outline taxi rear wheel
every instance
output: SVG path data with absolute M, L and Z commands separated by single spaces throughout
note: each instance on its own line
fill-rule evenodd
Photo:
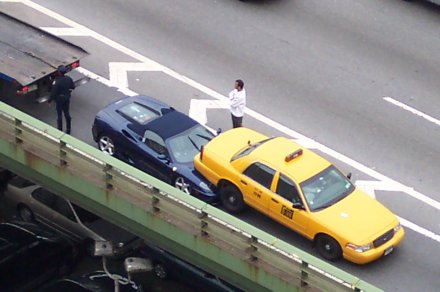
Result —
M 333 238 L 327 235 L 321 234 L 316 239 L 315 243 L 319 254 L 324 258 L 330 261 L 334 261 L 340 259 L 342 255 L 342 250 L 338 242 Z
M 223 205 L 229 212 L 233 213 L 237 213 L 241 211 L 245 208 L 245 204 L 241 193 L 238 188 L 231 184 L 225 184 L 221 187 L 220 192 L 220 197 Z

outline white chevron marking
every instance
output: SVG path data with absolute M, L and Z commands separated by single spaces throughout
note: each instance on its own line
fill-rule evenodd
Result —
M 228 108 L 228 103 L 224 101 L 219 100 L 191 99 L 190 103 L 189 116 L 203 125 L 206 125 L 207 121 L 207 109 L 210 108 L 210 109 L 217 108 L 221 109 L 224 108 Z
M 110 81 L 115 84 L 119 87 L 128 88 L 128 82 L 127 71 L 160 71 L 162 66 L 152 60 L 151 62 L 144 62 L 140 63 L 136 62 L 135 63 L 129 62 L 109 62 L 109 71 Z

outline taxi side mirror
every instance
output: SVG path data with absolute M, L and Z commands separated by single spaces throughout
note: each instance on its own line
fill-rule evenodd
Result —
M 305 209 L 303 204 L 300 202 L 293 202 L 292 207 L 296 209 L 300 209 L 304 210 Z
M 347 178 L 350 180 L 352 176 L 352 174 L 350 171 L 347 175 Z

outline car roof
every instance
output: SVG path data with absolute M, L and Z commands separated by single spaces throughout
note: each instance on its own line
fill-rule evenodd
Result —
M 171 111 L 156 119 L 152 121 L 146 125 L 146 129 L 152 130 L 160 136 L 165 140 L 176 135 L 185 131 L 193 127 L 199 123 L 197 122 L 185 114 L 177 111 Z
M 331 163 L 322 157 L 315 153 L 284 137 L 276 137 L 262 144 L 253 151 L 247 155 L 249 160 L 265 162 L 270 166 L 294 179 L 297 183 L 301 183 L 331 165 Z M 287 162 L 285 160 L 287 155 L 288 155 L 300 149 L 302 150 L 302 154 L 295 158 Z

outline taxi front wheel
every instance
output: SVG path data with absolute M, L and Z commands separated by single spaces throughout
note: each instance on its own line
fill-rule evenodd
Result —
M 238 188 L 231 184 L 225 184 L 221 187 L 220 192 L 220 196 L 223 206 L 231 213 L 237 213 L 241 211 L 245 208 L 245 204 L 241 193 Z
M 324 234 L 320 234 L 316 239 L 315 243 L 319 254 L 324 258 L 330 261 L 334 261 L 340 259 L 342 255 L 342 251 L 340 246 L 338 242 L 333 238 L 329 236 Z

